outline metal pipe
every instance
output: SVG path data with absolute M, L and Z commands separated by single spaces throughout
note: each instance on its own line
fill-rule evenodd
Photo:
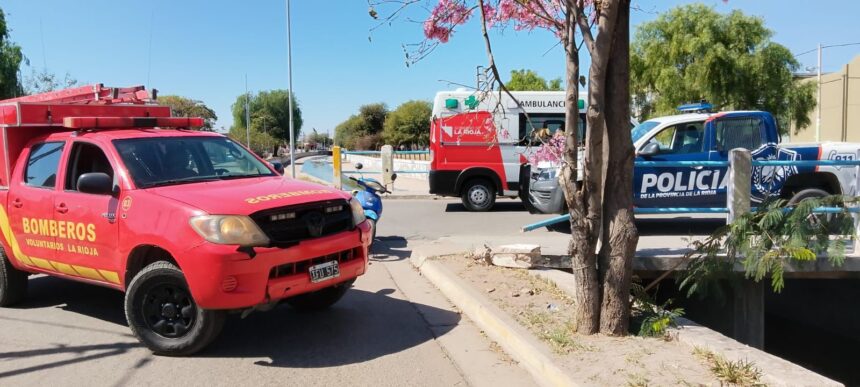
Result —
M 818 83 L 817 92 L 817 111 L 816 124 L 815 141 L 818 142 L 820 141 L 821 124 L 821 97 L 822 67 L 822 46 L 820 42 L 818 45 L 818 53 L 817 76 Z
M 293 99 L 294 97 L 292 79 L 291 44 L 291 28 L 290 5 L 290 0 L 286 0 L 288 47 L 288 76 L 289 90 L 288 101 L 290 151 L 291 172 L 294 179 L 296 177 L 295 160 L 294 128 L 293 111 Z

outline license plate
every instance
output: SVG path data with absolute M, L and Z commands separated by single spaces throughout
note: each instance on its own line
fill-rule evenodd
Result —
M 332 261 L 324 263 L 309 267 L 309 270 L 311 281 L 315 283 L 338 277 L 340 274 L 338 263 L 337 261 Z

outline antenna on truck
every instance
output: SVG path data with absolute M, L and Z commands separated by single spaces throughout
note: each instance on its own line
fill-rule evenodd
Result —
M 143 104 L 154 103 L 156 96 L 156 90 L 153 89 L 152 96 L 146 91 L 145 87 L 141 85 L 121 88 L 111 87 L 106 87 L 100 83 L 62 90 L 43 93 L 20 97 L 3 101 L 4 103 L 13 102 L 40 103 L 77 104 L 96 104 L 101 105 L 124 104 Z

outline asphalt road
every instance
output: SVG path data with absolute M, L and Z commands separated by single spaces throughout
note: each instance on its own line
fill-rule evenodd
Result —
M 58 386 L 191 385 L 412 386 L 498 385 L 512 380 L 517 385 L 531 385 L 532 381 L 525 371 L 492 349 L 489 342 L 471 322 L 461 316 L 436 289 L 414 271 L 408 261 L 409 250 L 379 240 L 368 273 L 359 279 L 343 300 L 328 310 L 314 313 L 299 313 L 286 306 L 240 319 L 238 315 L 231 316 L 220 338 L 208 348 L 192 358 L 171 358 L 155 356 L 139 345 L 128 329 L 122 310 L 122 293 L 112 290 L 44 276 L 31 277 L 29 299 L 20 307 L 0 310 L 0 386 Z
M 563 249 L 567 239 L 564 232 L 541 230 L 525 234 L 519 231 L 521 226 L 550 216 L 528 214 L 517 201 L 500 201 L 495 210 L 487 213 L 469 213 L 455 200 L 386 200 L 370 269 L 340 303 L 325 312 L 299 313 L 286 306 L 240 319 L 238 315 L 231 316 L 219 340 L 193 358 L 170 358 L 153 356 L 130 335 L 122 310 L 122 294 L 113 290 L 42 276 L 30 278 L 30 298 L 20 307 L 0 310 L 0 385 L 87 385 L 110 386 L 150 384 L 155 385 L 364 385 L 383 386 L 528 385 L 533 382 L 524 371 L 493 350 L 480 331 L 458 313 L 437 290 L 413 270 L 406 259 L 415 245 L 450 240 L 478 242 L 489 240 L 512 243 L 529 240 Z M 638 221 L 642 234 L 677 234 L 673 237 L 656 237 L 663 242 L 694 232 L 705 232 L 718 226 L 721 220 L 696 219 L 685 221 L 660 219 Z

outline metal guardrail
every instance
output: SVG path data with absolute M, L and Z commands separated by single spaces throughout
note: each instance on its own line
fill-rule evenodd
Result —
M 342 151 L 341 154 L 365 155 L 374 155 L 381 154 L 381 151 L 371 151 Z M 393 151 L 392 154 L 428 154 L 431 152 L 428 150 L 422 150 L 418 151 Z
M 851 166 L 860 167 L 860 160 L 751 160 L 751 166 L 797 166 L 801 167 L 820 166 Z M 634 214 L 683 214 L 696 213 L 729 214 L 729 207 L 670 207 L 668 208 L 634 208 Z M 635 161 L 634 165 L 639 167 L 730 167 L 730 161 Z M 523 226 L 522 231 L 529 231 L 570 220 L 570 215 L 566 214 Z M 813 209 L 813 213 L 839 213 L 848 212 L 856 214 L 860 213 L 860 207 L 843 208 L 839 207 L 820 207 Z M 751 212 L 757 209 L 751 207 Z

